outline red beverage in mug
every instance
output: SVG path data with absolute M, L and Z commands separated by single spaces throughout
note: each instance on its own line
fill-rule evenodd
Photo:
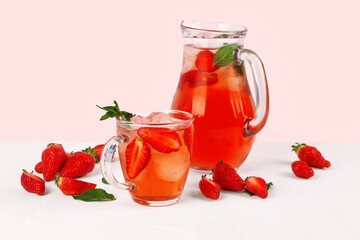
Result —
M 110 184 L 116 187 L 129 190 L 132 197 L 135 202 L 145 205 L 154 206 L 164 206 L 173 204 L 177 202 L 183 190 L 187 177 L 190 165 L 190 156 L 189 147 L 191 143 L 191 136 L 187 134 L 193 120 L 193 116 L 188 113 L 177 111 L 161 112 L 156 112 L 150 114 L 146 112 L 138 113 L 130 122 L 117 119 L 117 136 L 113 137 L 106 143 L 100 160 L 103 176 Z M 116 180 L 112 174 L 111 167 L 111 162 L 115 149 L 117 149 L 124 178 L 126 183 L 121 183 Z

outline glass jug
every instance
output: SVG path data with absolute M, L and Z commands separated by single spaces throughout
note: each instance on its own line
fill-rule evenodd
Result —
M 250 151 L 256 134 L 263 128 L 267 120 L 269 109 L 269 98 L 268 87 L 264 68 L 260 59 L 254 52 L 243 47 L 244 40 L 247 30 L 244 26 L 223 23 L 192 21 L 182 21 L 181 26 L 184 44 L 182 69 L 180 79 L 173 100 L 171 108 L 192 113 L 195 117 L 192 128 L 187 134 L 192 136 L 193 142 L 191 152 L 191 169 L 197 171 L 211 171 L 220 160 L 237 169 L 244 162 Z M 252 94 L 245 70 L 245 64 L 247 64 L 252 73 L 254 97 Z

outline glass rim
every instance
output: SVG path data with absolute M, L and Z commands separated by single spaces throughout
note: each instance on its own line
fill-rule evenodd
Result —
M 182 125 L 191 124 L 195 117 L 194 115 L 188 112 L 177 110 L 154 110 L 156 111 L 150 110 L 141 110 L 132 112 L 136 115 L 147 116 L 152 113 L 154 112 L 158 112 L 165 113 L 168 115 L 171 113 L 180 114 L 187 117 L 187 119 L 181 119 L 175 118 L 179 120 L 180 121 L 168 123 L 136 123 L 120 119 L 119 117 L 116 117 L 116 123 L 130 127 L 130 126 L 134 128 L 147 127 L 152 127 L 154 128 L 159 127 L 157 128 L 164 127 L 170 128 L 173 127 L 177 127 Z
M 247 29 L 245 26 L 241 25 L 228 23 L 220 22 L 199 21 L 197 20 L 182 20 L 180 26 L 184 29 L 195 30 L 199 31 L 212 32 L 225 34 L 238 35 L 244 35 L 247 33 Z M 217 27 L 212 27 L 212 29 L 208 29 L 211 27 L 195 27 L 198 26 L 203 26 L 207 25 L 209 26 L 212 25 L 227 26 L 227 27 L 232 30 L 222 30 L 215 28 Z

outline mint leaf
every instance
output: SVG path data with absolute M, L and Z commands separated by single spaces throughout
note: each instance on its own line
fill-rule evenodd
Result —
M 223 67 L 229 65 L 234 59 L 234 53 L 238 46 L 236 43 L 232 43 L 234 44 L 228 44 L 220 48 L 215 54 L 213 60 L 213 65 L 217 66 L 218 67 Z
M 74 199 L 88 202 L 97 201 L 107 201 L 116 200 L 116 199 L 113 194 L 110 194 L 105 191 L 105 190 L 97 188 L 98 189 L 91 189 L 84 192 L 79 195 L 72 195 Z
M 102 177 L 102 182 L 105 184 L 109 185 L 109 183 L 103 178 Z
M 100 121 L 105 120 L 109 118 L 120 117 L 122 121 L 123 120 L 127 121 L 131 121 L 130 118 L 136 115 L 125 111 L 121 111 L 119 108 L 118 104 L 114 99 L 114 102 L 115 106 L 110 106 L 100 107 L 99 105 L 95 105 L 101 109 L 106 111 L 106 112 L 100 119 Z

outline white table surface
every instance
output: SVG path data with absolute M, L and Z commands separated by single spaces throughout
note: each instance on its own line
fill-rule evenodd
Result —
M 260 176 L 274 184 L 267 199 L 249 196 L 244 193 L 222 191 L 219 199 L 215 201 L 203 197 L 198 188 L 198 183 L 201 177 L 199 173 L 190 172 L 182 197 L 176 205 L 165 207 L 146 207 L 133 202 L 128 192 L 116 189 L 101 182 L 102 178 L 98 164 L 93 172 L 79 179 L 96 183 L 102 188 L 115 195 L 118 200 L 107 202 L 86 202 L 75 200 L 70 196 L 63 195 L 53 182 L 47 182 L 45 196 L 40 196 L 26 192 L 20 185 L 20 178 L 23 168 L 31 171 L 40 158 L 46 143 L 14 143 L 0 142 L 0 148 L 2 163 L 2 172 L 0 176 L 0 239 L 183 239 L 309 239 L 360 239 L 360 143 L 354 143 L 313 143 L 333 165 L 327 170 L 315 169 L 315 176 L 308 180 L 295 177 L 291 170 L 291 162 L 297 159 L 291 148 L 292 143 L 256 142 L 248 158 L 237 172 L 244 178 L 250 175 Z M 97 143 L 64 143 L 63 145 L 67 151 L 83 149 Z

